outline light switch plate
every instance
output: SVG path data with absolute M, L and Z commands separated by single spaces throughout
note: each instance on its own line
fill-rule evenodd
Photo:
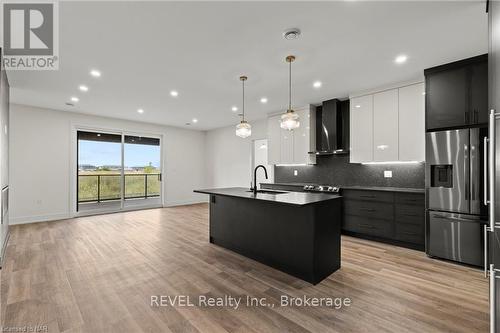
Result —
M 391 170 L 387 170 L 385 171 L 384 172 L 384 177 L 387 178 L 392 178 L 392 172 Z
M 298 176 L 298 170 L 294 170 L 294 176 Z

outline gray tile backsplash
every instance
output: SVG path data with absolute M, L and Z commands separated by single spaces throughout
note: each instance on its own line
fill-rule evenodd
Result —
M 348 155 L 336 156 L 317 156 L 317 164 L 305 166 L 275 166 L 275 183 L 301 183 L 330 184 L 350 186 L 380 186 L 395 187 L 418 188 L 424 188 L 425 168 L 425 163 L 413 164 L 395 164 L 373 165 L 350 164 Z M 392 170 L 392 178 L 384 178 L 384 170 Z M 294 170 L 298 170 L 298 175 L 294 177 Z

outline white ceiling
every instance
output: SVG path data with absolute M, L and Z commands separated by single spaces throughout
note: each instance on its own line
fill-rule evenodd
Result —
M 284 60 L 287 54 L 298 56 L 293 66 L 293 104 L 297 106 L 337 97 L 347 97 L 349 93 L 422 77 L 425 68 L 487 52 L 487 18 L 484 1 L 461 2 L 372 2 L 349 1 L 345 2 L 66 2 L 60 2 L 60 71 L 9 71 L 13 102 L 70 111 L 184 127 L 193 117 L 200 120 L 189 128 L 206 130 L 238 123 L 238 116 L 230 110 L 233 105 L 241 107 L 241 85 L 238 78 L 242 73 L 248 76 L 246 106 L 249 121 L 265 117 L 267 113 L 284 110 L 287 104 L 287 83 L 288 67 Z M 289 41 L 282 38 L 283 29 L 297 27 L 302 30 L 301 39 Z M 393 58 L 402 53 L 409 55 L 406 64 L 396 65 Z M 75 94 L 81 99 L 74 108 L 64 104 Z M 97 79 L 88 76 L 91 68 L 101 69 L 102 77 Z M 313 89 L 312 84 L 316 79 L 323 82 L 322 89 Z M 77 90 L 80 84 L 88 85 L 90 89 L 86 94 Z M 178 98 L 172 98 L 169 93 L 173 88 L 179 92 Z M 263 95 L 270 101 L 264 105 L 259 101 Z M 137 108 L 144 108 L 145 114 L 137 114 Z

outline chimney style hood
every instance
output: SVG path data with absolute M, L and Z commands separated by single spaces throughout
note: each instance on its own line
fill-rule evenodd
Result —
M 341 101 L 337 99 L 333 99 L 324 102 L 316 108 L 316 149 L 313 153 L 317 155 L 326 155 L 349 154 L 349 100 Z

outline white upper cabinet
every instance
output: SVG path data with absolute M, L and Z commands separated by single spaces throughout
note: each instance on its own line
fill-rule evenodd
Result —
M 377 162 L 413 161 L 425 161 L 425 128 L 424 83 L 419 83 L 366 95 L 359 97 L 353 97 L 350 101 L 350 140 L 351 144 L 350 157 L 350 163 Z
M 281 131 L 281 136 L 280 140 L 281 144 L 281 153 L 280 164 L 293 164 L 294 162 L 294 131 L 282 130 Z
M 350 162 L 353 163 L 369 162 L 373 161 L 373 95 L 368 95 L 366 96 L 358 97 L 350 99 Z
M 280 127 L 280 115 L 274 116 L 268 118 L 267 139 L 268 137 L 268 162 L 270 165 L 279 164 L 281 160 L 281 134 L 282 130 Z
M 399 153 L 398 142 L 398 89 L 394 89 L 378 93 L 373 95 L 373 141 L 374 145 L 373 160 L 377 162 L 384 161 L 398 161 L 398 151 Z
M 399 161 L 425 161 L 425 87 L 424 82 L 410 86 L 399 88 Z
M 315 155 L 308 153 L 315 150 L 315 110 L 311 105 L 296 111 L 300 118 L 300 128 L 293 130 L 294 142 L 293 164 L 315 164 Z
M 309 152 L 315 150 L 315 112 L 312 106 L 308 106 L 295 110 L 299 116 L 300 125 L 299 128 L 292 131 L 281 129 L 280 124 L 280 119 L 281 115 L 272 116 L 268 118 L 268 164 L 315 164 L 316 159 L 314 154 L 309 154 Z

